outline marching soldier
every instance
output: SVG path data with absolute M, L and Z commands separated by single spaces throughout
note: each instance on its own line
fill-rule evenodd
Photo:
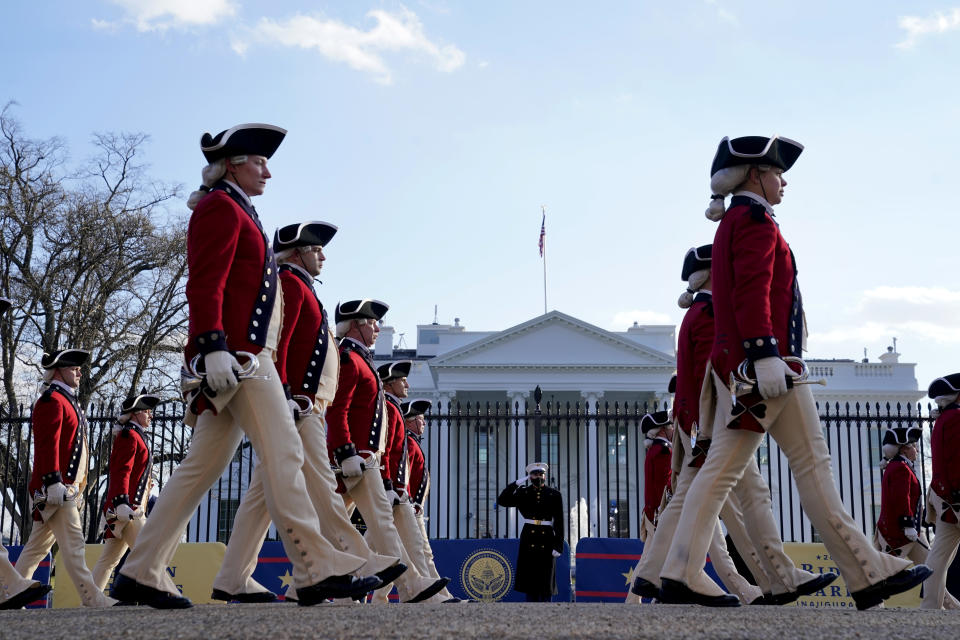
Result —
M 239 124 L 214 136 L 204 133 L 200 146 L 209 165 L 203 170 L 204 186 L 188 200 L 192 213 L 187 237 L 189 336 L 185 357 L 203 381 L 191 391 L 187 421 L 194 429 L 188 454 L 164 488 L 131 553 L 114 582 L 113 595 L 125 601 L 136 601 L 158 608 L 184 608 L 192 606 L 190 600 L 170 591 L 164 577 L 178 545 L 179 537 L 204 494 L 228 466 L 245 433 L 249 437 L 262 469 L 267 505 L 293 567 L 299 605 L 313 605 L 330 598 L 350 597 L 381 584 L 378 578 L 356 579 L 350 575 L 364 565 L 366 559 L 336 550 L 320 533 L 317 514 L 309 496 L 302 469 L 305 456 L 273 359 L 283 318 L 276 262 L 250 197 L 261 195 L 271 174 L 266 165 L 287 132 L 270 124 Z
M 335 310 L 336 333 L 340 338 L 340 371 L 336 395 L 327 412 L 327 443 L 330 459 L 340 470 L 344 503 L 350 511 L 355 506 L 360 512 L 367 526 L 367 538 L 371 547 L 379 553 L 400 558 L 410 566 L 394 521 L 393 506 L 392 485 L 380 474 L 391 465 L 387 452 L 390 430 L 382 383 L 373 362 L 370 351 L 379 333 L 379 322 L 390 307 L 378 300 L 364 299 L 340 303 Z M 395 581 L 402 602 L 421 602 L 440 592 L 448 582 L 447 578 L 434 579 L 423 575 L 412 565 Z
M 50 586 L 21 576 L 9 561 L 6 548 L 0 543 L 0 610 L 7 609 L 19 609 L 37 600 L 50 591 Z M 9 299 L 0 297 L 0 315 L 4 314 L 12 308 L 12 303 Z
M 30 578 L 56 541 L 59 546 L 61 559 L 68 574 L 76 587 L 84 607 L 108 607 L 116 603 L 98 588 L 84 560 L 85 542 L 80 520 L 78 498 L 82 501 L 88 470 L 87 422 L 74 393 L 81 379 L 81 366 L 88 360 L 89 352 L 77 349 L 67 349 L 43 354 L 41 363 L 45 388 L 34 406 L 32 417 L 34 440 L 34 461 L 31 479 L 28 488 L 32 497 L 34 526 L 15 567 L 22 577 Z
M 671 461 L 672 457 L 673 423 L 669 411 L 659 411 L 645 414 L 641 420 L 640 428 L 645 437 L 646 454 L 644 464 L 644 493 L 645 501 L 639 538 L 643 541 L 652 538 L 655 529 L 658 509 L 666 493 L 671 486 Z
M 928 519 L 935 523 L 935 538 L 926 559 L 934 573 L 926 583 L 921 609 L 939 609 L 949 602 L 950 595 L 946 588 L 947 572 L 960 545 L 960 403 L 960 373 L 955 373 L 934 380 L 929 387 L 928 396 L 935 400 L 940 412 L 935 422 L 931 436 L 932 477 L 927 499 Z
M 338 230 L 336 226 L 323 222 L 305 222 L 276 229 L 273 245 L 279 265 L 279 277 L 284 303 L 283 322 L 278 345 L 276 366 L 304 449 L 303 474 L 309 494 L 318 515 L 321 534 L 340 550 L 368 560 L 358 573 L 374 575 L 387 585 L 407 569 L 398 557 L 382 556 L 373 552 L 350 521 L 342 500 L 336 492 L 337 482 L 327 458 L 325 413 L 336 392 L 339 367 L 339 356 L 327 314 L 313 287 L 314 279 L 319 276 L 326 258 L 323 251 Z M 270 525 L 262 468 L 258 464 L 238 510 L 223 562 L 213 584 L 213 599 L 244 602 L 272 602 L 276 596 L 252 578 L 259 552 Z
M 688 490 L 675 536 L 661 572 L 661 600 L 670 603 L 693 603 L 714 606 L 738 606 L 737 598 L 726 595 L 704 573 L 703 566 L 712 527 L 731 488 L 745 475 L 765 432 L 774 438 L 789 460 L 805 510 L 839 568 L 859 610 L 869 608 L 922 582 L 931 572 L 923 565 L 908 569 L 909 562 L 876 551 L 845 510 L 833 480 L 829 454 L 809 385 L 798 385 L 791 389 L 788 382 L 797 374 L 780 356 L 799 356 L 806 331 L 794 257 L 773 216 L 773 207 L 781 201 L 786 183 L 782 176 L 795 162 L 803 146 L 784 138 L 748 137 L 721 141 L 711 169 L 713 196 L 707 216 L 720 222 L 712 247 L 712 285 L 716 332 L 707 372 L 701 400 L 701 421 L 712 424 L 712 439 L 708 457 Z M 752 482 L 741 491 L 744 511 L 754 510 L 754 522 L 766 525 L 757 532 L 764 550 L 780 537 L 764 497 L 769 495 L 766 485 Z M 731 398 L 730 378 L 745 359 L 756 373 L 754 389 Z M 729 210 L 724 209 L 724 196 L 735 191 Z
M 514 590 L 525 593 L 527 602 L 549 602 L 557 592 L 556 581 L 556 560 L 562 553 L 564 538 L 564 517 L 561 492 L 546 485 L 546 473 L 549 466 L 541 461 L 527 464 L 526 475 L 511 483 L 497 497 L 497 505 L 507 507 L 516 507 L 522 516 L 524 524 L 520 535 L 515 585 Z
M 138 534 L 143 526 L 151 482 L 152 459 L 145 433 L 151 426 L 153 409 L 161 402 L 159 396 L 147 394 L 144 389 L 139 395 L 127 399 L 122 403 L 110 456 L 108 488 L 103 509 L 105 521 L 104 536 L 104 548 L 92 574 L 98 589 L 104 590 L 110 575 L 128 548 L 134 548 Z
M 432 563 L 432 552 L 427 539 L 425 551 L 422 530 L 422 515 L 418 524 L 416 511 L 407 491 L 407 481 L 409 470 L 409 448 L 402 400 L 408 396 L 409 385 L 407 380 L 413 361 L 401 361 L 383 365 L 378 368 L 378 374 L 384 387 L 390 432 L 388 475 L 384 480 L 388 498 L 392 501 L 394 523 L 409 559 L 421 574 L 428 577 L 441 578 Z M 431 598 L 429 602 L 459 602 L 445 588 Z M 390 588 L 383 588 L 374 593 L 374 601 L 386 602 Z
M 673 469 L 678 475 L 674 496 L 660 517 L 657 535 L 645 545 L 643 554 L 635 569 L 631 594 L 635 597 L 659 598 L 659 575 L 675 533 L 688 490 L 705 459 L 710 445 L 710 424 L 701 424 L 699 400 L 715 335 L 710 271 L 712 258 L 712 245 L 702 245 L 686 252 L 680 278 L 687 282 L 687 288 L 678 301 L 680 308 L 687 309 L 678 335 L 676 391 L 673 413 L 678 425 L 674 440 Z M 738 495 L 743 487 L 757 483 L 766 486 L 755 464 L 750 464 L 724 503 L 720 514 L 740 554 L 760 588 L 760 593 L 740 575 L 730 557 L 718 522 L 714 528 L 708 551 L 714 567 L 724 584 L 742 602 L 753 604 L 786 604 L 821 589 L 836 578 L 830 573 L 818 575 L 796 568 L 784 551 L 779 535 L 769 538 L 765 546 L 752 535 L 754 528 L 746 524 Z M 770 509 L 768 492 L 766 508 Z

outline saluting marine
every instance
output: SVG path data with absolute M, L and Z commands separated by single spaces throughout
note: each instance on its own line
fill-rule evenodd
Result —
M 561 493 L 546 484 L 547 463 L 535 462 L 527 465 L 525 469 L 526 475 L 511 483 L 497 497 L 498 506 L 517 508 L 523 519 L 523 527 L 520 534 L 514 590 L 526 594 L 527 602 L 548 602 L 557 593 L 556 578 L 556 559 L 562 555 L 564 536 L 564 517 Z
M 109 461 L 109 474 L 108 487 L 103 508 L 104 516 L 104 548 L 93 570 L 94 579 L 98 589 L 104 589 L 112 572 L 128 548 L 134 548 L 138 534 L 143 527 L 151 483 L 152 458 L 145 433 L 151 426 L 153 409 L 160 403 L 160 397 L 148 394 L 144 390 L 139 395 L 128 398 L 122 403 L 120 414 L 114 429 L 115 435 Z
M 116 603 L 98 588 L 84 560 L 85 543 L 79 512 L 88 471 L 87 421 L 75 395 L 81 376 L 81 366 L 88 360 L 89 352 L 77 349 L 66 349 L 43 354 L 41 362 L 45 387 L 33 408 L 34 460 L 32 476 L 28 486 L 32 498 L 34 526 L 16 564 L 17 571 L 25 578 L 30 578 L 55 542 L 59 544 L 61 560 L 85 607 L 107 607 Z

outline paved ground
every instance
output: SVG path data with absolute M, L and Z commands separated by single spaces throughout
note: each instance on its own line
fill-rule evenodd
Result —
M 105 610 L 76 609 L 0 611 L 0 638 L 71 638 L 204 639 L 225 638 L 279 640 L 301 638 L 367 639 L 476 638 L 491 640 L 552 638 L 653 639 L 696 638 L 725 639 L 804 638 L 830 640 L 837 638 L 863 638 L 871 640 L 915 638 L 960 638 L 960 612 L 930 612 L 911 609 L 879 609 L 866 612 L 830 609 L 751 607 L 721 610 L 679 605 L 632 606 L 613 604 L 539 604 L 499 603 L 491 604 L 405 605 L 367 605 L 335 604 L 302 609 L 291 604 L 251 605 L 200 605 L 186 611 L 164 611 L 127 607 Z

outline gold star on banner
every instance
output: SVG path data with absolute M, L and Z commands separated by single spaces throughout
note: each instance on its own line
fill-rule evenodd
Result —
M 620 574 L 624 576 L 626 580 L 625 584 L 629 586 L 633 584 L 633 574 L 635 569 L 635 565 L 630 568 L 628 572 Z
M 289 589 L 292 583 L 292 576 L 290 570 L 287 570 L 283 575 L 278 578 L 281 582 L 281 589 L 285 588 Z

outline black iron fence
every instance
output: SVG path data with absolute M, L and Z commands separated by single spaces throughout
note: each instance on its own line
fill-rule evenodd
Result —
M 527 463 L 537 460 L 549 463 L 548 482 L 562 493 L 567 515 L 567 537 L 573 547 L 580 537 L 637 537 L 640 527 L 644 490 L 644 439 L 639 427 L 643 414 L 661 407 L 638 403 L 561 404 L 548 402 L 542 406 L 498 403 L 437 405 L 428 417 L 423 444 L 432 481 L 427 507 L 429 535 L 434 538 L 516 537 L 522 524 L 514 510 L 497 507 L 497 494 L 511 481 L 522 476 Z M 883 428 L 891 426 L 921 426 L 926 437 L 921 441 L 918 475 L 926 488 L 929 472 L 927 440 L 932 422 L 919 406 L 864 404 L 820 406 L 821 420 L 831 452 L 835 482 L 850 513 L 868 536 L 872 536 L 880 502 L 880 446 Z M 0 419 L 0 486 L 3 503 L 0 512 L 0 533 L 6 544 L 20 544 L 30 529 L 27 492 L 32 454 L 29 409 L 20 408 Z M 236 509 L 252 475 L 255 458 L 249 443 L 243 442 L 230 466 L 202 500 L 183 537 L 188 541 L 228 540 Z M 801 506 L 785 458 L 768 436 L 757 453 L 757 462 L 770 487 L 774 509 L 784 540 L 802 542 L 819 540 Z M 100 510 L 106 492 L 115 408 L 110 405 L 95 405 L 88 410 L 88 436 L 91 449 L 90 468 L 85 495 L 83 521 L 89 542 L 99 539 Z M 171 403 L 158 406 L 150 434 L 156 494 L 187 452 L 191 430 L 182 425 L 182 405 Z

